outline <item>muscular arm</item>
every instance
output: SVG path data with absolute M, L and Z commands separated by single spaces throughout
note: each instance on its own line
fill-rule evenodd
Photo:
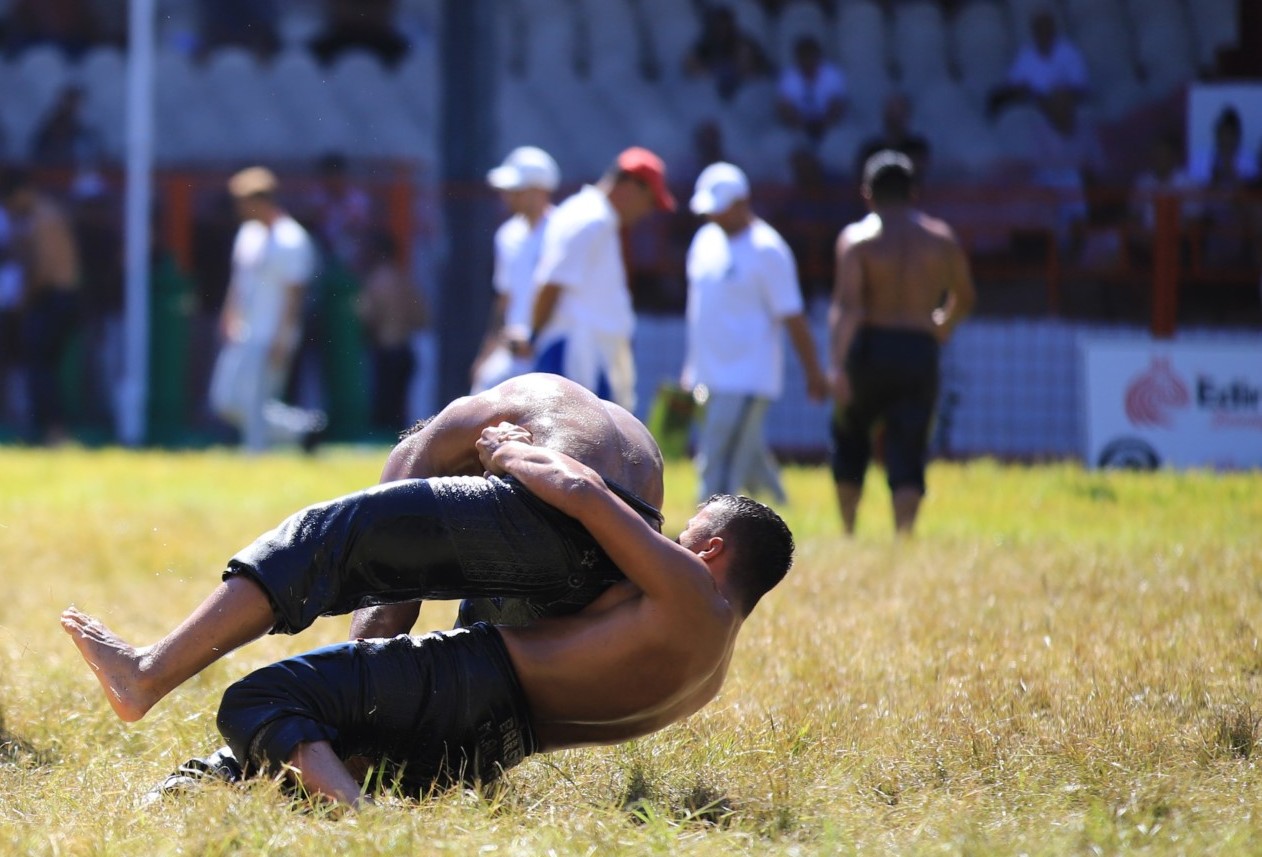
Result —
M 537 292 L 532 310 L 532 320 L 531 327 L 533 336 L 541 331 L 551 318 L 561 294 L 562 286 L 550 282 L 540 287 Z
M 850 388 L 845 369 L 845 359 L 855 335 L 864 318 L 863 289 L 863 270 L 859 251 L 843 230 L 838 239 L 836 251 L 836 267 L 834 291 L 829 310 L 830 364 L 834 386 L 834 394 L 838 405 L 844 405 L 850 399 Z
M 966 254 L 958 244 L 952 243 L 949 249 L 947 296 L 944 306 L 935 313 L 936 334 L 939 342 L 945 343 L 949 338 L 958 324 L 971 313 L 976 301 L 976 294 Z
M 563 453 L 514 439 L 503 424 L 498 428 L 486 430 L 478 443 L 484 464 L 489 472 L 511 475 L 539 499 L 578 520 L 596 540 L 627 578 L 639 588 L 649 600 L 665 608 L 686 613 L 699 602 L 691 595 L 714 588 L 708 572 L 695 554 L 653 530 L 641 517 L 609 490 L 601 476 L 592 469 Z

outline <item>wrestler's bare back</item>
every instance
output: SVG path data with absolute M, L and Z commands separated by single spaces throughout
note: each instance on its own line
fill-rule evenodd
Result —
M 934 311 L 940 307 L 946 293 L 959 287 L 960 276 L 967 277 L 967 264 L 962 250 L 949 226 L 942 221 L 910 208 L 883 213 L 871 213 L 863 219 L 846 227 L 839 238 L 839 259 L 851 253 L 861 266 L 862 309 L 865 323 L 885 327 L 918 329 L 932 332 L 935 326 Z
M 389 458 L 381 481 L 438 475 L 482 475 L 475 444 L 483 429 L 506 421 L 529 429 L 536 445 L 560 451 L 592 467 L 604 477 L 616 481 L 659 509 L 664 497 L 661 453 L 652 435 L 640 421 L 620 406 L 600 399 L 580 385 L 554 374 L 528 374 L 509 380 L 481 394 L 455 400 L 421 430 L 401 440 Z

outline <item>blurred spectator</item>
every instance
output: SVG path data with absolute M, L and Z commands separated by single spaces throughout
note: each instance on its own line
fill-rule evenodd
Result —
M 1132 245 L 1134 249 L 1150 253 L 1155 223 L 1155 198 L 1164 192 L 1179 195 L 1194 194 L 1197 184 L 1181 166 L 1179 139 L 1177 134 L 1169 132 L 1159 136 L 1152 144 L 1148 169 L 1141 173 L 1134 181 L 1131 194 L 1130 213 L 1132 225 Z M 1191 220 L 1199 214 L 1199 201 L 1193 197 L 1183 200 L 1180 207 L 1183 220 Z
M 122 219 L 119 201 L 100 178 L 92 174 L 84 174 L 72 189 L 71 210 L 78 247 L 83 260 L 82 285 L 83 318 L 92 377 L 92 409 L 97 416 L 103 410 L 109 424 L 116 429 L 121 411 L 120 397 L 123 374 L 124 284 Z
M 535 288 L 534 272 L 539 260 L 544 230 L 553 210 L 551 195 L 560 183 L 560 171 L 554 159 L 541 148 L 526 146 L 513 149 L 500 166 L 489 171 L 486 182 L 499 193 L 511 216 L 497 228 L 494 238 L 493 300 L 484 341 L 471 369 L 472 392 L 476 394 L 531 369 L 529 340 Z
M 926 137 L 911 130 L 909 125 L 910 113 L 910 102 L 906 95 L 896 91 L 886 98 L 883 108 L 881 133 L 869 138 L 860 145 L 854 172 L 854 176 L 861 176 L 864 165 L 871 156 L 882 150 L 890 150 L 904 154 L 912 161 L 917 181 L 922 183 L 930 160 L 931 146 Z
M 252 452 L 263 451 L 276 442 L 300 441 L 308 450 L 327 424 L 323 414 L 283 405 L 279 400 L 301 337 L 303 295 L 316 269 L 316 251 L 306 231 L 285 211 L 276 198 L 277 180 L 269 169 L 253 166 L 234 175 L 228 185 L 242 222 L 232 250 L 232 275 L 221 316 L 222 347 L 212 377 L 210 399 L 215 412 L 226 422 L 240 430 L 245 448 Z
M 583 385 L 601 397 L 633 411 L 635 404 L 635 364 L 630 342 L 635 323 L 619 229 L 629 229 L 656 210 L 673 211 L 676 203 L 667 186 L 665 165 L 656 154 L 641 147 L 624 149 L 596 185 L 587 185 L 561 203 L 548 220 L 535 276 L 536 294 L 532 315 L 532 341 L 535 351 L 534 370 L 562 375 Z
M 1240 113 L 1234 106 L 1227 106 L 1218 114 L 1214 126 L 1213 145 L 1210 151 L 1201 153 L 1191 162 L 1189 171 L 1193 180 L 1206 187 L 1221 189 L 1234 189 L 1253 179 L 1257 173 L 1257 164 L 1243 148 L 1243 125 Z
M 807 36 L 799 39 L 794 46 L 794 62 L 782 72 L 778 87 L 777 110 L 782 122 L 791 128 L 800 129 L 810 138 L 817 141 L 830 127 L 842 120 L 847 104 L 847 92 L 845 76 L 838 66 L 824 58 L 820 44 L 815 38 Z
M 678 173 L 680 179 L 692 183 L 701 171 L 711 164 L 726 160 L 722 128 L 717 120 L 710 118 L 698 122 L 694 127 L 690 138 L 691 144 L 690 150 L 683 158 Z
M 80 258 L 70 221 L 60 205 L 38 187 L 25 170 L 9 170 L 0 185 L 0 199 L 17 225 L 17 255 L 24 270 L 24 284 L 21 304 L 21 352 L 27 375 L 26 397 L 36 443 L 58 444 L 68 440 L 59 373 L 61 364 L 79 324 L 80 302 Z
M 770 76 L 772 68 L 764 50 L 755 38 L 741 30 L 731 9 L 723 5 L 707 7 L 704 13 L 702 32 L 684 60 L 684 72 L 690 76 L 710 76 L 714 81 L 718 94 L 725 99 L 729 98 L 745 83 L 756 78 Z
M 1251 228 L 1252 208 L 1245 192 L 1258 175 L 1257 162 L 1244 151 L 1242 118 L 1235 106 L 1228 106 L 1221 111 L 1215 121 L 1213 146 L 1211 150 L 1193 159 L 1189 171 L 1193 182 L 1209 192 L 1204 204 L 1204 235 L 1202 246 L 1205 262 L 1212 267 L 1231 267 L 1251 264 L 1253 255 Z
M 697 447 L 697 464 L 702 499 L 717 493 L 767 493 L 779 503 L 787 501 L 777 466 L 764 437 L 767 408 L 783 393 L 783 339 L 786 331 L 805 373 L 809 398 L 820 402 L 827 393 L 827 383 L 806 317 L 793 256 L 780 234 L 752 211 L 748 179 L 738 167 L 722 162 L 707 167 L 697 180 L 690 208 L 708 221 L 697 232 L 688 251 L 687 351 L 680 384 L 705 404 Z
M 30 47 L 48 45 L 58 48 L 71 58 L 78 58 L 99 39 L 100 31 L 91 0 L 13 0 L 9 6 L 5 32 L 5 44 L 9 53 L 16 54 Z
M 64 88 L 40 122 L 34 137 L 30 157 L 33 163 L 50 166 L 83 166 L 96 162 L 101 154 L 100 134 L 83 119 L 81 112 L 84 104 L 85 90 L 79 85 L 69 85 Z
M 1050 225 L 1060 241 L 1073 253 L 1080 249 L 1088 216 L 1087 190 L 1097 182 L 1105 166 L 1103 149 L 1094 127 L 1081 116 L 1076 91 L 1062 87 L 1047 96 L 1043 111 L 1035 117 L 1035 131 L 1031 155 L 1031 177 L 1035 185 L 1059 192 L 1055 220 Z
M 262 60 L 269 59 L 281 47 L 278 32 L 278 9 L 276 0 L 198 0 L 200 40 L 200 46 L 203 53 L 230 46 L 246 49 Z
M 395 436 L 409 425 L 408 393 L 417 365 L 412 345 L 412 334 L 427 325 L 428 315 L 422 293 L 403 270 L 395 238 L 383 228 L 371 232 L 366 238 L 364 268 L 367 272 L 354 307 L 370 340 L 372 349 L 371 426 Z
M 349 270 L 356 271 L 364 258 L 361 245 L 372 223 L 372 203 L 369 195 L 350 179 L 347 157 L 340 153 L 330 153 L 322 157 L 318 165 L 319 185 L 312 200 L 311 218 L 329 251 L 338 262 Z
M 989 97 L 989 111 L 993 115 L 1008 106 L 1016 103 L 1041 102 L 1057 91 L 1069 91 L 1079 100 L 1085 96 L 1089 86 L 1085 60 L 1079 50 L 1067 39 L 1059 34 L 1055 17 L 1049 9 L 1039 9 L 1030 16 L 1031 41 L 1022 46 L 1009 69 L 1006 82 L 993 90 Z
M 326 17 L 324 29 L 311 41 L 311 50 L 322 63 L 331 63 L 345 51 L 362 50 L 375 54 L 384 64 L 393 67 L 409 52 L 409 42 L 396 28 L 396 0 L 326 0 Z
M 800 146 L 792 151 L 788 159 L 792 181 L 772 213 L 796 259 L 803 292 L 808 297 L 827 295 L 832 277 L 832 245 L 839 225 L 849 220 L 857 209 L 842 192 L 839 178 L 829 174 L 817 153 L 809 146 Z

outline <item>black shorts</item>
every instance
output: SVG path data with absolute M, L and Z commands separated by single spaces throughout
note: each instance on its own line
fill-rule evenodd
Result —
M 469 628 L 410 637 L 350 642 L 329 646 L 264 667 L 227 688 L 216 720 L 221 733 L 248 773 L 277 774 L 300 743 L 328 741 L 339 757 L 364 756 L 384 765 L 388 782 L 415 796 L 433 787 L 490 782 L 535 752 L 537 746 L 530 724 L 530 713 L 500 634 L 494 627 L 481 622 Z
M 303 509 L 238 553 L 228 564 L 223 578 L 244 574 L 266 591 L 277 617 L 273 633 L 295 633 L 309 626 L 318 616 L 348 613 L 365 606 L 421 599 L 457 599 L 498 595 L 526 601 L 531 616 L 556 615 L 580 609 L 623 575 L 580 523 L 534 497 L 516 481 L 479 477 L 454 477 L 395 481 Z
M 884 421 L 885 468 L 891 489 L 912 487 L 924 491 L 928 440 L 938 394 L 939 372 L 939 345 L 932 335 L 924 331 L 869 327 L 862 327 L 858 331 L 846 357 L 846 370 L 851 383 L 852 397 L 848 405 L 834 413 L 831 427 L 833 477 L 838 482 L 862 484 L 871 458 L 871 432 L 877 421 Z

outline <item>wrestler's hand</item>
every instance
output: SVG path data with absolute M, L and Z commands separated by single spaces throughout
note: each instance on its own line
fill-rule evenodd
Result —
M 501 475 L 504 471 L 503 467 L 495 465 L 492 459 L 498 449 L 506 443 L 514 441 L 532 445 L 533 439 L 531 433 L 523 427 L 507 422 L 502 422 L 498 425 L 484 428 L 481 435 L 476 444 L 480 461 L 487 475 Z

